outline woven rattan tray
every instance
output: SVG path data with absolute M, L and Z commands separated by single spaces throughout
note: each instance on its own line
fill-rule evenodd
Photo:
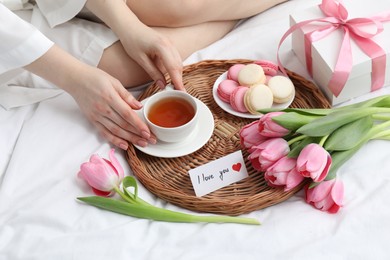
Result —
M 188 92 L 205 103 L 213 113 L 215 122 L 215 127 L 212 137 L 202 148 L 191 154 L 176 158 L 160 158 L 147 155 L 132 146 L 127 150 L 127 159 L 129 164 L 138 180 L 151 192 L 161 199 L 184 208 L 199 212 L 204 212 L 231 215 L 238 215 L 247 213 L 279 203 L 287 199 L 302 188 L 302 185 L 288 192 L 278 189 L 269 187 L 264 180 L 263 175 L 252 168 L 249 161 L 245 162 L 250 176 L 241 181 L 220 189 L 202 197 L 196 197 L 188 174 L 189 170 L 241 149 L 239 135 L 240 128 L 254 120 L 236 117 L 222 110 L 213 99 L 212 90 L 213 85 L 217 78 L 235 63 L 248 63 L 253 61 L 239 59 L 241 60 L 207 60 L 184 67 L 183 80 Z M 329 102 L 312 82 L 288 70 L 289 75 L 296 88 L 296 95 L 291 107 L 308 108 L 323 108 L 330 107 Z M 155 93 L 158 89 L 157 85 L 152 85 L 140 96 L 141 100 Z M 243 150 L 244 159 L 249 155 Z

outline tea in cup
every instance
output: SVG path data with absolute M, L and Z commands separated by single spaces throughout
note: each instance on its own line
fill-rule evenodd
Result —
M 190 135 L 195 130 L 197 122 L 198 112 L 197 104 L 195 98 L 186 92 L 175 90 L 166 89 L 166 90 L 160 92 L 153 95 L 145 102 L 143 112 L 144 117 L 148 126 L 152 132 L 157 138 L 158 140 L 166 142 L 178 142 L 182 141 Z

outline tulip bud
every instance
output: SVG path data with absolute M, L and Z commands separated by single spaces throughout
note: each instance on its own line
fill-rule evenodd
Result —
M 344 194 L 344 187 L 342 181 L 335 179 L 333 179 L 328 181 L 324 181 L 312 188 L 306 187 L 306 202 L 312 205 L 316 208 L 331 213 L 337 213 L 341 206 L 342 206 L 342 202 Z
M 269 139 L 259 134 L 258 126 L 259 120 L 258 120 L 246 125 L 241 129 L 239 134 L 240 138 L 241 146 L 244 148 L 248 149 L 249 152 L 252 152 L 252 147 L 260 144 L 264 141 Z
M 80 166 L 80 170 L 78 176 L 85 180 L 92 188 L 96 195 L 104 196 L 108 196 L 113 194 L 112 190 L 119 185 L 124 176 L 124 171 L 122 167 L 117 159 L 114 154 L 115 150 L 111 149 L 109 156 L 109 160 L 102 158 L 97 155 L 92 155 L 89 162 L 85 162 Z
M 252 153 L 247 157 L 251 162 L 253 167 L 257 170 L 262 171 L 266 171 L 268 167 L 269 167 L 281 158 L 285 156 L 289 153 L 290 149 L 287 141 L 281 138 L 272 138 L 265 141 L 259 145 L 253 147 Z
M 291 132 L 287 129 L 283 127 L 277 123 L 272 119 L 273 117 L 281 115 L 285 113 L 286 112 L 271 112 L 264 115 L 259 119 L 258 128 L 259 131 L 262 136 L 269 137 L 281 137 L 285 136 Z
M 315 143 L 310 143 L 302 149 L 297 159 L 297 169 L 300 174 L 304 177 L 308 177 L 312 178 L 316 182 L 320 182 L 324 180 L 328 173 L 332 162 L 332 159 L 329 153 L 321 146 Z
M 267 181 L 269 186 L 276 187 L 284 187 L 284 191 L 288 191 L 294 188 L 301 183 L 305 178 L 297 172 L 296 167 L 296 158 L 283 157 L 280 159 L 267 169 L 264 175 L 265 180 Z

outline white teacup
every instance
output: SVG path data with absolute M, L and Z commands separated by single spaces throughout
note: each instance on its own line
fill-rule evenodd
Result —
M 166 142 L 178 142 L 182 141 L 190 135 L 195 130 L 198 119 L 198 110 L 197 103 L 194 97 L 187 93 L 182 91 L 174 90 L 170 87 L 167 87 L 166 89 L 153 95 L 147 99 L 143 107 L 143 115 L 149 128 L 158 140 Z

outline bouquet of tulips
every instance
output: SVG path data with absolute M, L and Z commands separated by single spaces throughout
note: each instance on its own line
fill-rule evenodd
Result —
M 386 95 L 348 106 L 328 109 L 305 109 L 289 108 L 279 111 L 266 110 L 261 111 L 264 115 L 258 120 L 243 127 L 240 132 L 241 146 L 249 152 L 248 158 L 255 169 L 264 173 L 264 177 L 269 186 L 282 188 L 287 191 L 306 181 L 310 184 L 305 185 L 306 201 L 318 209 L 336 214 L 342 205 L 344 193 L 344 186 L 340 179 L 336 178 L 339 167 L 352 156 L 368 141 L 374 139 L 390 139 L 390 96 Z
M 124 171 L 118 160 L 115 156 L 115 152 L 112 148 L 109 154 L 109 159 L 102 158 L 95 154 L 91 156 L 89 162 L 82 163 L 78 176 L 83 179 L 91 186 L 92 190 L 97 196 L 81 197 L 77 199 L 93 206 L 118 213 L 139 218 L 149 219 L 158 221 L 175 222 L 197 222 L 220 223 L 232 223 L 258 225 L 260 224 L 258 220 L 250 218 L 213 215 L 209 216 L 205 215 L 196 215 L 179 212 L 157 207 L 141 199 L 138 195 L 138 186 L 135 178 L 131 176 L 124 176 Z M 119 194 L 120 199 L 113 197 L 115 194 Z

